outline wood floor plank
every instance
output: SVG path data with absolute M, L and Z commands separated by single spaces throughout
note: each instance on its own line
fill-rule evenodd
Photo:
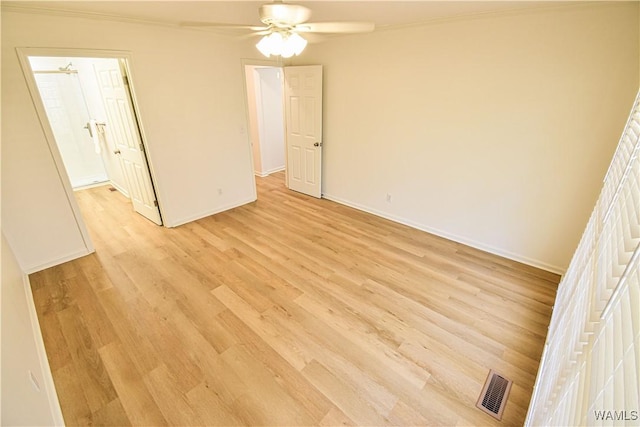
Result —
M 431 424 L 429 420 L 416 411 L 409 405 L 400 400 L 395 406 L 389 416 L 390 419 L 394 425 L 403 426 L 426 426 Z
M 251 425 L 285 425 L 300 426 L 309 425 L 319 422 L 308 413 L 304 407 L 279 384 L 275 375 L 241 346 L 234 346 L 223 353 L 222 357 L 232 369 L 238 373 L 244 382 L 251 385 L 233 404 L 233 408 Z
M 330 410 L 320 422 L 319 425 L 327 427 L 342 426 L 356 426 L 357 424 L 338 409 L 334 407 Z
M 169 424 L 177 426 L 200 426 L 204 424 L 203 422 L 191 407 L 185 394 L 181 393 L 173 375 L 164 364 L 158 367 L 144 376 L 144 382 L 157 404 L 160 410 Z
M 72 306 L 57 313 L 64 337 L 76 369 L 76 373 L 83 386 L 87 403 L 92 412 L 96 411 L 117 397 L 117 393 L 112 384 L 111 377 L 105 368 L 99 353 L 100 348 L 97 347 L 90 334 L 85 323 L 80 320 L 82 316 L 77 306 Z
M 77 192 L 77 198 L 97 253 L 29 276 L 36 308 L 65 421 L 70 425 L 209 425 L 216 426 L 375 425 L 523 425 L 555 297 L 558 276 L 344 206 L 285 189 L 283 172 L 257 179 L 258 201 L 172 229 L 157 226 L 132 211 L 130 201 L 102 186 Z M 515 381 L 501 424 L 475 407 L 475 402 L 490 368 Z
M 343 336 L 346 342 L 350 342 L 353 346 L 357 346 L 366 356 L 372 358 L 380 366 L 384 366 L 386 370 L 393 372 L 395 376 L 402 378 L 407 385 L 418 389 L 422 387 L 429 376 L 428 372 L 421 369 L 411 361 L 401 357 L 395 348 L 389 346 L 383 341 L 378 338 L 377 330 L 366 331 L 370 326 L 365 322 L 359 322 L 355 319 L 348 316 L 340 316 L 340 310 L 332 308 L 328 309 L 321 301 L 314 300 L 306 294 L 295 300 L 300 306 L 333 328 L 335 337 L 338 333 Z M 348 324 L 347 328 L 341 327 Z
M 65 424 L 75 426 L 90 425 L 92 422 L 92 413 L 87 402 L 83 385 L 80 374 L 77 372 L 73 363 L 69 363 L 63 367 L 52 371 L 60 405 L 62 409 Z
M 73 362 L 67 345 L 65 341 L 62 329 L 55 311 L 49 309 L 51 305 L 47 301 L 51 301 L 46 288 L 41 288 L 33 291 L 34 299 L 39 305 L 36 309 L 45 347 L 47 350 L 48 359 L 51 370 L 55 371 Z
M 80 271 L 77 277 L 67 280 L 68 285 L 73 289 L 75 304 L 81 312 L 81 316 L 84 321 L 86 329 L 90 335 L 97 349 L 117 339 L 117 335 L 109 317 L 106 314 L 100 302 L 100 298 L 96 294 L 91 286 L 86 286 L 90 283 L 100 280 L 90 280 Z
M 167 425 L 168 423 L 161 411 L 158 407 L 144 382 L 143 378 L 135 368 L 131 360 L 120 344 L 116 342 L 108 345 L 100 349 L 100 353 L 109 372 L 121 403 L 132 425 L 149 425 L 158 426 Z
M 143 374 L 156 368 L 160 363 L 160 358 L 151 342 L 149 338 L 149 333 L 140 328 L 132 309 L 132 303 L 124 300 L 115 289 L 110 289 L 100 293 L 100 300 L 106 314 L 112 322 L 119 338 L 120 344 L 128 351 L 128 355 L 136 367 L 139 372 Z
M 416 394 L 425 383 L 421 378 L 406 377 L 398 374 L 386 361 L 394 355 L 382 355 L 369 345 L 364 350 L 361 346 L 356 345 L 318 318 L 295 305 L 288 305 L 285 310 L 274 310 L 264 314 L 278 324 L 280 329 L 296 337 L 297 342 L 305 348 L 312 349 L 311 353 L 327 368 L 341 378 L 347 378 L 365 374 L 368 378 L 359 385 L 363 394 L 368 395 L 376 388 L 379 392 L 381 397 L 375 399 L 385 401 L 388 397 L 388 391 L 399 398 L 404 399 L 415 407 L 426 412 L 430 410 L 427 402 L 415 400 Z M 385 412 L 386 405 L 382 404 L 380 412 Z M 374 387 L 365 388 L 365 384 L 373 384 Z M 422 375 L 429 375 L 426 371 Z M 349 381 L 354 383 L 358 381 Z
M 92 414 L 92 425 L 109 426 L 120 426 L 124 427 L 132 425 L 124 409 L 119 398 L 118 397 Z
M 265 365 L 273 374 L 279 383 L 313 418 L 318 420 L 324 417 L 333 408 L 328 399 L 306 380 L 294 366 L 290 364 L 272 347 L 244 326 L 242 320 L 229 311 L 219 314 L 221 322 L 238 337 L 244 348 L 251 356 Z
M 277 351 L 279 355 L 287 360 L 295 369 L 300 370 L 304 367 L 311 358 L 305 351 L 297 346 L 295 341 L 290 337 L 280 333 L 281 332 L 252 306 L 241 298 L 230 289 L 223 285 L 222 287 L 216 288 L 213 292 L 237 317 L 242 318 L 245 325 Z
M 389 421 L 384 415 L 379 413 L 366 399 L 361 393 L 357 385 L 348 383 L 315 360 L 312 360 L 302 371 L 305 376 L 343 412 L 351 419 L 352 419 L 359 425 L 370 426 L 389 425 Z
M 209 346 L 196 329 L 189 330 L 189 321 L 177 307 L 175 303 L 168 303 L 160 308 L 154 308 L 144 298 L 138 298 L 130 302 L 130 319 L 138 330 L 144 331 L 150 342 L 152 350 L 158 361 L 164 363 L 170 370 L 174 376 L 177 385 L 183 393 L 191 389 L 201 381 L 206 367 L 202 360 L 208 361 L 210 357 L 217 357 L 215 350 Z M 190 348 L 188 343 L 198 342 L 203 347 Z M 203 348 L 207 349 L 203 352 L 195 352 Z M 187 330 L 186 336 L 180 333 Z
M 216 426 L 246 426 L 247 422 L 239 418 L 231 407 L 222 401 L 218 393 L 207 383 L 203 382 L 187 393 L 187 397 L 189 404 L 197 414 L 202 421 L 203 425 Z

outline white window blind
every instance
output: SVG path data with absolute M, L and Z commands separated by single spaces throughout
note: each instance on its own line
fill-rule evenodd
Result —
M 639 93 L 604 181 L 601 193 L 568 269 L 559 286 L 543 355 L 526 421 L 527 426 L 620 425 L 640 425 L 640 133 L 640 118 Z

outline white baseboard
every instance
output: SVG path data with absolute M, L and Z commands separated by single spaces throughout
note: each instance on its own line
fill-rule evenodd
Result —
M 41 389 L 46 395 L 51 413 L 51 417 L 55 426 L 64 426 L 65 424 L 57 394 L 50 366 L 48 360 L 40 326 L 37 314 L 34 300 L 28 276 L 24 273 L 23 278 L 23 282 L 28 310 L 33 334 L 34 342 L 36 349 L 42 376 L 42 385 Z
M 441 230 L 430 227 L 420 223 L 373 209 L 369 207 L 355 203 L 349 201 L 329 194 L 323 194 L 322 197 L 328 200 L 384 218 L 434 235 L 496 255 L 550 272 L 561 275 L 565 274 L 565 269 L 561 267 L 549 264 L 545 262 L 527 257 L 498 248 L 460 236 Z
M 269 170 L 266 172 L 268 176 L 269 175 L 275 173 L 280 172 L 285 170 L 285 166 L 281 166 L 281 167 L 274 168 Z
M 89 250 L 85 248 L 84 250 L 81 250 L 38 265 L 28 266 L 21 266 L 23 270 L 26 274 L 30 274 L 52 267 L 81 257 L 86 256 L 96 251 L 93 250 Z
M 74 187 L 72 189 L 74 192 L 93 188 L 110 185 L 110 181 L 102 181 L 100 182 L 96 182 L 80 186 Z
M 127 198 L 130 198 L 128 191 L 127 191 L 122 187 L 119 185 L 118 185 L 112 181 L 110 181 L 111 186 L 112 186 L 124 196 Z
M 229 204 L 223 206 L 209 211 L 207 211 L 194 215 L 169 222 L 170 221 L 165 222 L 165 227 L 170 228 L 177 227 L 184 224 L 201 219 L 205 217 L 213 215 L 256 201 L 257 199 L 254 195 L 253 197 Z
M 265 172 L 254 171 L 254 173 L 256 176 L 263 177 L 269 176 L 270 174 L 280 172 L 285 170 L 285 166 L 281 166 L 283 167 L 280 167 L 269 170 Z

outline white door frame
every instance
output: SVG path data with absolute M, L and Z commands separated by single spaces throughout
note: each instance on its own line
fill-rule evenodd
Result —
M 243 101 L 245 112 L 245 124 L 246 122 L 245 132 L 250 155 L 249 163 L 250 173 L 252 177 L 252 188 L 253 200 L 257 199 L 256 180 L 254 170 L 254 162 L 252 142 L 250 136 L 250 132 L 249 128 L 250 124 L 250 116 L 248 102 L 248 97 L 246 81 L 247 76 L 246 71 L 246 66 L 262 66 L 283 69 L 284 65 L 280 59 L 241 59 L 242 91 L 243 89 Z M 286 166 L 286 148 L 285 150 L 285 164 Z M 287 172 L 285 167 L 285 176 Z
M 42 129 L 68 201 L 87 250 L 87 254 L 96 252 L 90 237 L 76 199 L 56 141 L 44 107 L 28 57 L 33 56 L 58 57 L 107 58 L 122 59 L 129 79 L 129 90 L 133 111 L 141 138 L 153 186 L 156 191 L 156 196 L 160 206 L 161 215 L 163 214 L 156 184 L 153 178 L 155 174 L 147 152 L 148 148 L 145 142 L 146 140 L 133 85 L 135 79 L 130 65 L 132 61 L 132 54 L 126 51 L 108 50 L 63 48 L 16 48 L 19 61 Z

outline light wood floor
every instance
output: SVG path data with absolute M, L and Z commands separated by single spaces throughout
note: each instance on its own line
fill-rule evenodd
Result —
M 283 174 L 258 179 L 259 201 L 173 229 L 158 227 L 133 212 L 127 200 L 103 186 L 76 194 L 97 250 L 95 254 L 29 276 L 44 338 L 66 424 L 72 425 L 522 425 L 529 402 L 559 277 L 327 201 L 318 200 L 284 189 Z M 475 408 L 475 402 L 490 368 L 515 381 L 501 424 Z

